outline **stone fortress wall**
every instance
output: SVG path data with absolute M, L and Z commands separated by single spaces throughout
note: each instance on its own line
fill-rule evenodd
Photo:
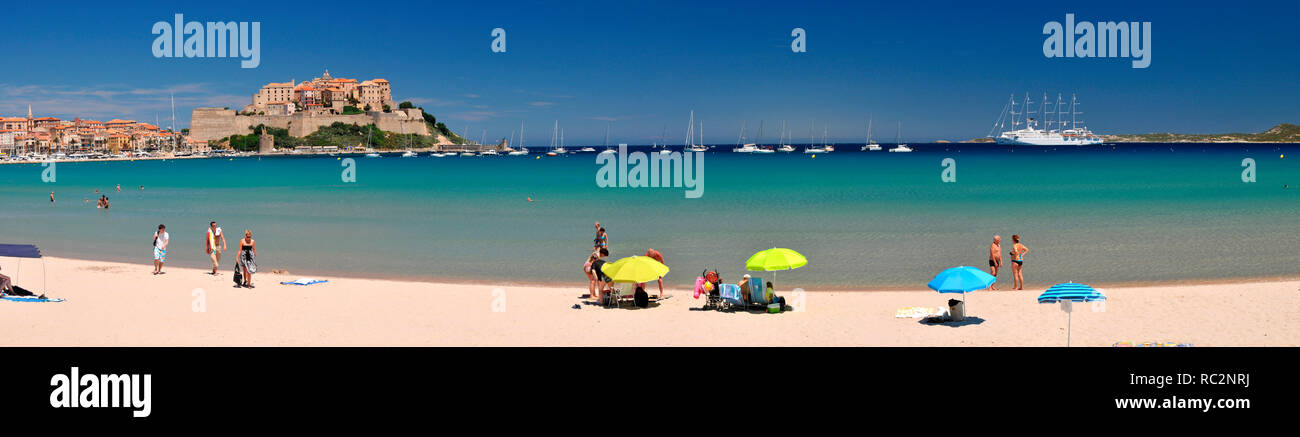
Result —
M 354 115 L 313 115 L 303 112 L 296 113 L 292 115 L 237 115 L 235 111 L 221 108 L 195 108 L 192 113 L 189 136 L 195 140 L 212 142 L 226 138 L 232 135 L 247 135 L 252 133 L 252 128 L 258 125 L 287 129 L 290 135 L 301 138 L 315 132 L 320 128 L 338 122 L 362 126 L 373 123 L 381 130 L 390 132 L 425 135 L 431 135 L 423 119 L 423 112 L 420 108 L 394 109 L 392 113 L 376 112 Z

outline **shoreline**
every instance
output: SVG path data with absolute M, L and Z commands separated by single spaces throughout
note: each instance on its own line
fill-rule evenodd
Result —
M 587 287 L 549 287 L 449 284 L 327 277 L 328 283 L 309 286 L 279 285 L 299 276 L 258 272 L 254 277 L 256 289 L 234 288 L 229 272 L 213 278 L 203 269 L 165 268 L 165 275 L 152 276 L 152 265 L 47 258 L 48 290 L 20 275 L 17 284 L 67 300 L 59 303 L 0 302 L 0 328 L 15 334 L 0 339 L 2 346 L 1008 346 L 1059 347 L 1065 344 L 1066 317 L 1057 305 L 1039 305 L 1035 299 L 1042 287 L 1022 292 L 977 292 L 966 295 L 968 323 L 961 325 L 932 325 L 894 316 L 898 308 L 943 306 L 953 295 L 924 290 L 896 291 L 795 293 L 778 291 L 796 311 L 773 314 L 699 310 L 703 302 L 682 289 L 642 310 L 625 305 L 617 309 L 582 303 Z M 1073 346 L 1107 347 L 1122 343 L 1182 343 L 1197 346 L 1300 346 L 1300 281 L 1119 288 L 1106 289 L 1106 305 L 1077 305 L 1072 324 Z
M 407 276 L 335 271 L 309 272 L 320 277 L 361 279 L 409 283 L 480 286 L 561 287 L 586 287 L 587 283 L 581 280 L 569 281 L 517 281 L 449 276 Z M 1098 288 L 1131 288 L 1272 283 L 1300 281 L 1300 276 L 1277 275 L 1260 277 L 1200 278 L 1167 280 L 1100 282 L 1087 282 Z M 882 292 L 919 291 L 923 286 L 926 279 L 922 278 L 916 286 L 902 285 L 815 285 L 804 288 L 807 292 Z M 47 259 L 87 263 L 109 263 L 153 267 L 149 263 L 100 258 L 54 256 L 44 255 Z M 259 266 L 267 271 L 271 269 L 283 269 L 296 276 L 302 275 L 290 266 L 276 265 Z M 1045 288 L 1060 282 L 1042 283 L 1030 281 L 1027 288 Z M 170 266 L 166 268 L 201 269 L 196 266 Z M 674 279 L 665 280 L 665 289 L 676 283 Z M 218 272 L 229 273 L 227 266 L 223 265 Z M 763 272 L 746 272 L 761 275 Z M 998 284 L 1003 284 L 1000 274 Z
M 147 160 L 190 159 L 264 157 L 293 157 L 330 156 L 359 156 L 369 153 L 391 154 L 405 152 L 409 149 L 392 149 L 390 150 L 340 151 L 327 152 L 323 151 L 296 152 L 286 151 L 278 151 L 266 153 L 250 152 L 233 152 L 246 155 L 218 156 L 161 156 L 113 158 L 62 159 L 52 160 L 57 163 L 103 162 Z M 1107 145 L 1142 145 L 1165 144 L 1214 146 L 1219 145 L 1270 145 L 1289 146 L 1300 145 L 1300 141 L 1285 142 L 1233 141 L 1182 141 L 1166 142 L 1144 141 L 1115 141 L 1089 146 L 1018 146 L 1026 148 L 1080 148 Z M 979 145 L 1000 146 L 992 141 L 949 141 L 942 140 L 934 142 L 917 142 L 911 144 L 918 145 Z M 0 165 L 11 164 L 39 164 L 52 161 L 47 159 L 38 161 L 22 161 L 0 160 Z M 437 152 L 434 147 L 410 148 L 409 150 L 418 153 L 428 153 Z M 440 145 L 440 147 L 460 150 L 465 145 Z M 841 142 L 833 145 L 854 146 L 860 144 L 853 142 Z M 629 148 L 649 148 L 653 145 L 629 145 Z M 713 147 L 720 147 L 725 153 L 726 145 L 714 145 Z M 481 145 L 474 147 L 495 148 L 490 145 Z M 529 154 L 539 156 L 542 152 Z M 848 150 L 852 153 L 859 153 L 855 150 Z M 893 143 L 880 143 L 888 145 Z

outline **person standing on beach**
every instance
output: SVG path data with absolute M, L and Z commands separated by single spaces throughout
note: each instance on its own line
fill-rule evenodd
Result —
M 1010 253 L 1012 258 L 1014 279 L 1013 289 L 1019 290 L 1023 290 L 1024 285 L 1023 268 L 1024 256 L 1028 251 L 1027 247 L 1021 243 L 1019 235 L 1013 235 L 1013 247 Z
M 239 251 L 237 255 L 238 265 L 242 270 L 243 282 L 243 286 L 249 288 L 255 288 L 252 282 L 252 274 L 257 272 L 255 260 L 257 253 L 255 243 L 252 237 L 251 230 L 245 229 L 244 237 L 239 243 Z
M 662 264 L 666 264 L 664 260 L 663 255 L 658 251 L 652 248 L 651 248 L 646 251 L 645 256 L 649 257 L 656 260 Z M 660 293 L 658 299 L 664 299 L 670 296 L 664 296 L 664 290 L 663 286 L 662 277 L 659 277 L 657 281 Z
M 608 248 L 608 236 L 605 228 L 600 226 L 599 222 L 596 222 L 596 235 L 593 241 L 594 245 L 593 250 L 597 251 L 603 248 L 606 249 Z
M 224 235 L 221 228 L 217 226 L 215 221 L 210 221 L 210 227 L 206 230 L 204 240 L 205 247 L 212 263 L 212 276 L 218 275 L 218 269 L 220 262 L 222 252 L 226 251 L 227 245 Z
M 992 275 L 996 278 L 1002 263 L 1001 250 L 1001 245 L 1000 247 L 1001 240 L 1000 235 L 995 235 L 993 238 L 993 242 L 989 249 L 989 264 Z M 989 289 L 992 290 L 997 290 L 996 285 L 991 285 Z
M 162 268 L 165 262 L 165 254 L 169 241 L 169 236 L 165 229 L 165 225 L 160 224 L 157 231 L 154 236 L 153 252 L 154 254 L 154 275 L 162 274 Z

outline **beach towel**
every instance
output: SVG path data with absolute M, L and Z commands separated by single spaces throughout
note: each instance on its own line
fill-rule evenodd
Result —
M 937 316 L 943 314 L 939 308 L 925 307 L 905 307 L 896 311 L 895 318 L 922 318 L 930 316 Z
M 281 282 L 282 285 L 297 285 L 304 286 L 311 285 L 328 282 L 327 280 L 320 280 L 312 278 L 301 278 L 294 281 Z
M 719 285 L 719 294 L 721 298 L 734 305 L 742 306 L 746 304 L 741 296 L 739 285 L 735 284 L 731 284 L 728 283 Z
M 17 297 L 5 296 L 7 297 L 0 298 L 0 300 L 16 302 L 43 303 L 51 303 L 64 302 L 66 299 L 58 298 L 50 298 L 28 297 Z

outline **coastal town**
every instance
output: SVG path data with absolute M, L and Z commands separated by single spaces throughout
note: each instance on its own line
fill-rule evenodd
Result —
M 306 137 L 320 128 L 340 123 L 361 127 L 374 124 L 380 133 L 388 132 L 429 136 L 431 128 L 422 109 L 406 104 L 400 105 L 393 99 L 390 81 L 382 78 L 366 80 L 333 77 L 326 69 L 322 75 L 311 80 L 266 83 L 253 94 L 249 103 L 236 112 L 227 108 L 196 108 L 191 117 L 190 128 L 176 129 L 130 119 L 95 120 L 76 117 L 70 120 L 49 116 L 38 116 L 31 105 L 25 117 L 0 117 L 0 162 L 26 162 L 50 160 L 90 160 L 200 157 L 241 153 L 231 147 L 232 137 L 254 135 L 253 126 L 259 125 L 284 129 L 297 138 Z M 322 145 L 298 145 L 294 148 L 278 149 L 272 144 L 254 151 L 260 153 L 291 153 L 305 151 L 367 151 L 364 143 L 354 147 Z M 448 137 L 460 138 L 448 132 L 431 143 L 452 144 Z M 287 129 L 295 122 L 299 129 Z
M 194 152 L 197 146 L 185 136 L 171 129 L 165 129 L 153 124 L 133 120 L 115 119 L 104 121 L 76 118 L 68 120 L 48 116 L 36 117 L 30 106 L 26 117 L 0 117 L 0 159 L 11 160 L 29 160 L 45 158 L 66 159 L 97 157 L 126 157 L 153 150 L 183 151 Z

